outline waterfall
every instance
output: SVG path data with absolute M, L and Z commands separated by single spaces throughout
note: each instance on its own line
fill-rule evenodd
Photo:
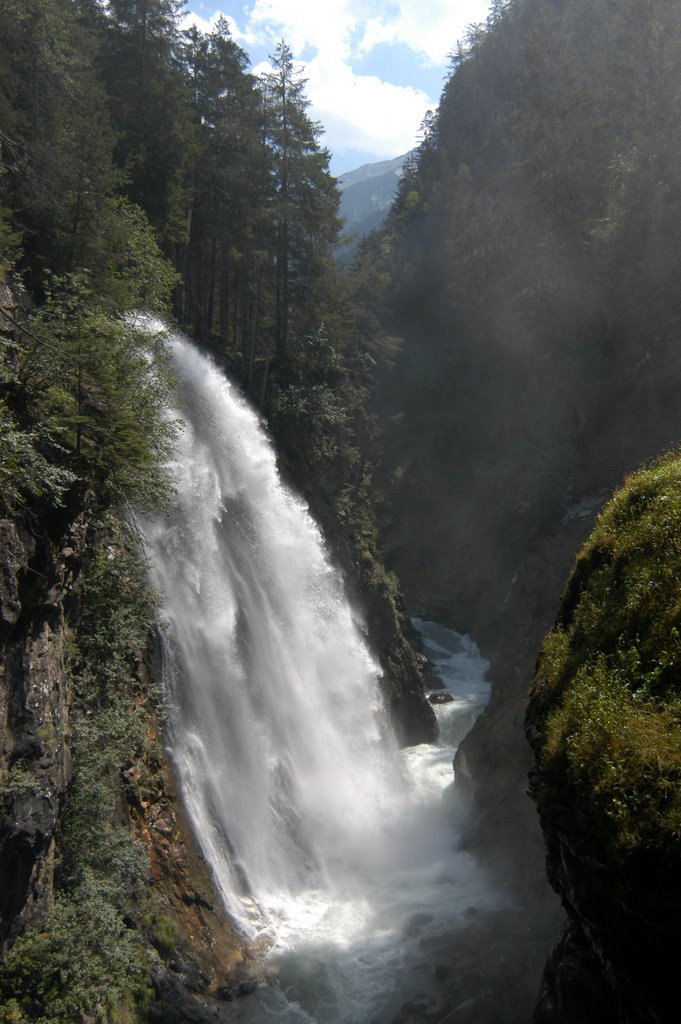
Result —
M 488 899 L 472 858 L 454 849 L 450 808 L 440 798 L 451 779 L 451 748 L 421 747 L 404 754 L 398 750 L 381 703 L 378 668 L 306 504 L 281 483 L 272 447 L 260 418 L 217 368 L 181 336 L 171 335 L 170 344 L 177 380 L 177 408 L 170 414 L 182 423 L 169 470 L 177 492 L 171 511 L 143 523 L 153 581 L 162 597 L 165 642 L 164 673 L 169 710 L 169 746 L 187 811 L 227 909 L 248 936 L 266 936 L 284 971 L 293 971 L 296 980 L 287 983 L 303 1006 L 310 959 L 323 974 L 301 1015 L 285 1020 L 368 1021 L 368 1007 L 400 999 L 411 948 L 403 937 L 448 929 L 472 901 L 481 906 Z M 296 972 L 292 966 L 305 948 L 308 966 Z M 269 1005 L 262 1020 L 276 1012 Z
M 257 415 L 217 368 L 177 335 L 170 340 L 179 384 L 177 417 L 183 423 L 170 471 L 177 490 L 176 507 L 165 517 L 144 526 L 155 583 L 162 594 L 167 625 L 166 678 L 171 706 L 171 748 L 189 811 L 230 911 L 244 923 L 244 897 L 275 892 L 292 893 L 332 870 L 329 863 L 348 859 L 366 839 L 367 829 L 395 795 L 390 777 L 396 770 L 394 745 L 389 742 L 378 690 L 378 672 L 343 593 L 342 582 L 329 560 L 319 531 L 303 502 L 280 483 L 272 447 Z

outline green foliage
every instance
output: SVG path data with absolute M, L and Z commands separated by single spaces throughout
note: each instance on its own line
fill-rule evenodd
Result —
M 89 876 L 73 896 L 59 898 L 44 931 L 28 934 L 18 940 L 7 956 L 0 973 L 0 992 L 9 998 L 0 1008 L 0 1019 L 7 1024 L 39 1020 L 55 1024 L 82 1024 L 84 1015 L 98 1024 L 118 1024 L 139 1018 L 150 997 L 147 959 L 138 934 L 125 923 L 122 916 L 108 901 L 95 880 Z
M 165 959 L 169 958 L 174 951 L 177 945 L 179 937 L 179 929 L 175 920 L 164 914 L 160 913 L 153 918 L 151 933 L 151 940 L 154 946 Z
M 179 19 L 184 5 L 178 0 L 145 0 L 144 4 L 130 0 L 110 0 L 106 30 L 100 33 L 97 64 L 110 102 L 113 125 L 118 134 L 114 154 L 117 165 L 126 171 L 125 190 L 128 198 L 144 210 L 159 237 L 168 249 L 180 242 L 185 233 L 189 162 L 192 152 L 190 91 L 176 57 L 180 42 Z
M 78 648 L 81 660 L 78 667 L 77 682 L 79 699 L 95 717 L 95 722 L 113 699 L 120 700 L 129 683 L 132 668 L 139 651 L 144 648 L 149 630 L 155 620 L 154 596 L 149 590 L 146 565 L 139 556 L 138 541 L 133 528 L 109 511 L 101 521 L 102 540 L 88 561 L 84 575 L 82 605 L 79 622 Z M 114 720 L 110 725 L 112 735 L 125 745 L 130 743 L 129 722 L 119 731 Z
M 153 917 L 147 883 L 148 867 L 143 846 L 134 840 L 125 815 L 122 797 L 127 771 L 145 754 L 149 741 L 147 735 L 150 696 L 135 679 L 135 663 L 144 646 L 152 616 L 153 603 L 131 526 L 108 512 L 97 523 L 98 540 L 83 570 L 82 608 L 72 640 L 72 670 L 75 694 L 71 717 L 73 773 L 62 821 L 55 905 L 40 929 L 27 932 L 13 946 L 0 969 L 0 1021 L 42 1020 L 54 1024 L 82 1024 L 83 1017 L 108 1024 L 140 1019 L 150 998 L 149 969 L 156 955 L 144 938 L 144 922 Z M 162 944 L 170 942 L 170 924 L 162 921 L 156 927 Z
M 103 201 L 96 224 L 96 243 L 92 244 L 90 256 L 84 278 L 89 292 L 111 312 L 119 315 L 127 311 L 134 312 L 144 311 L 164 314 L 168 312 L 172 291 L 178 280 L 178 275 L 163 257 L 153 230 L 143 210 L 123 197 L 113 196 Z
M 563 775 L 574 785 L 585 813 L 592 818 L 609 857 L 617 860 L 651 848 L 673 856 L 681 836 L 681 603 L 681 455 L 671 454 L 631 477 L 609 503 L 579 555 L 564 596 L 558 625 L 545 641 L 530 704 L 540 719 L 538 742 L 543 771 L 558 784 Z
M 357 418 L 363 414 L 367 393 L 366 372 L 368 366 L 357 353 L 340 353 L 332 344 L 323 325 L 315 334 L 291 346 L 287 372 L 271 390 L 268 413 L 272 427 L 282 441 L 288 437 L 302 452 L 312 471 L 326 473 L 342 464 L 348 472 L 359 460 L 356 432 Z
M 14 266 L 19 254 L 22 234 L 12 226 L 10 212 L 0 205 L 0 284 L 6 272 Z
M 57 431 L 52 431 L 44 424 L 36 424 L 25 429 L 20 428 L 4 401 L 0 399 L 0 490 L 5 509 L 14 510 L 25 508 L 30 501 L 38 499 L 56 507 L 62 505 L 65 493 L 76 479 L 75 473 L 59 463 L 66 454 L 65 448 L 56 441 Z
M 133 320 L 123 319 L 94 304 L 88 287 L 77 279 L 54 283 L 54 289 L 43 306 L 31 317 L 14 345 L 5 347 L 4 380 L 0 385 L 6 396 L 0 400 L 0 430 L 5 440 L 0 461 L 6 503 L 10 508 L 36 495 L 54 505 L 61 504 L 66 489 L 77 479 L 92 489 L 103 506 L 127 501 L 145 509 L 165 500 L 168 487 L 161 465 L 173 435 L 173 426 L 163 418 L 170 379 L 162 335 L 151 335 Z

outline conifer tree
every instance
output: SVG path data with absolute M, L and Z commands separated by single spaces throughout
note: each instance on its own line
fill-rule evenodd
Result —
M 116 158 L 127 174 L 126 190 L 130 199 L 144 209 L 167 249 L 182 236 L 185 229 L 184 175 L 190 138 L 189 111 L 182 72 L 177 57 L 179 42 L 178 19 L 184 4 L 183 0 L 111 0 L 103 53 L 103 69 L 109 95 L 112 119 L 119 134 Z
M 266 132 L 273 154 L 272 199 L 276 236 L 275 259 L 275 344 L 277 360 L 285 365 L 288 350 L 292 306 L 296 305 L 296 329 L 299 334 L 309 326 L 311 307 L 314 301 L 315 279 L 330 258 L 332 246 L 338 235 L 339 225 L 337 213 L 339 199 L 335 183 L 329 172 L 329 153 L 318 144 L 322 129 L 306 114 L 309 103 L 305 95 L 305 81 L 296 68 L 290 48 L 282 41 L 271 58 L 273 70 L 264 77 Z

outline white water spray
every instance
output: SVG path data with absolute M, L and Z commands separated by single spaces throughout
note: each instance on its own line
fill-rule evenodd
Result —
M 173 512 L 144 524 L 153 579 L 163 596 L 167 642 L 165 675 L 170 705 L 170 746 L 188 813 L 226 906 L 248 935 L 266 934 L 303 1009 L 272 990 L 261 996 L 262 1019 L 362 1023 L 391 1000 L 398 1007 L 414 941 L 425 933 L 440 933 L 473 902 L 482 907 L 488 898 L 473 861 L 455 851 L 450 815 L 441 801 L 442 787 L 450 781 L 452 748 L 420 747 L 403 756 L 397 749 L 380 705 L 379 674 L 307 507 L 281 484 L 268 438 L 256 414 L 214 366 L 179 336 L 169 339 L 179 384 L 176 416 L 184 422 L 170 469 L 178 494 Z M 315 963 L 316 982 L 306 997 L 304 980 Z M 477 711 L 487 697 L 477 690 Z M 266 1001 L 283 999 L 285 1008 Z

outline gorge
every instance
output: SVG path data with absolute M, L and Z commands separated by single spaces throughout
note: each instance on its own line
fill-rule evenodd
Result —
M 679 0 L 498 0 L 453 51 L 440 102 L 401 173 L 391 211 L 343 268 L 335 262 L 339 196 L 291 47 L 280 41 L 265 76 L 254 74 L 226 19 L 184 32 L 174 0 L 0 0 L 0 1024 L 198 1024 L 269 1019 L 435 1024 L 674 1024 L 678 950 L 679 510 L 676 452 L 681 436 L 681 133 Z M 444 672 L 452 650 L 472 671 L 475 723 L 462 741 L 442 725 L 460 705 L 425 701 L 423 683 L 438 685 L 424 654 Z M 140 329 L 139 309 L 197 340 Z M 490 696 L 478 715 L 482 661 L 489 661 Z

